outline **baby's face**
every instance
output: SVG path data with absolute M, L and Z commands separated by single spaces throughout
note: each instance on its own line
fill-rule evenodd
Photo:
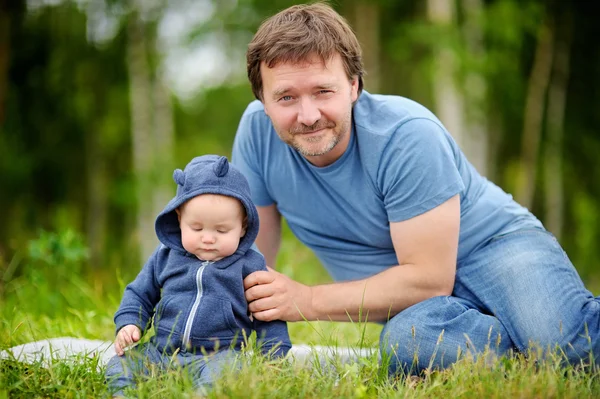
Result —
M 183 246 L 186 250 L 202 260 L 216 261 L 233 254 L 237 249 L 241 238 L 246 233 L 243 227 L 244 211 L 241 202 L 234 198 L 222 195 L 204 194 L 192 199 L 181 206 L 178 212 Z

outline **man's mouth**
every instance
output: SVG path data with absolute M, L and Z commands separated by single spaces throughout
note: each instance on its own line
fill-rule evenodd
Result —
M 315 135 L 320 133 L 324 131 L 327 128 L 322 128 L 320 129 L 309 131 L 299 133 L 297 134 L 309 136 L 311 135 Z
M 333 129 L 336 125 L 332 123 L 321 123 L 321 124 L 310 126 L 302 126 L 291 130 L 290 133 L 294 135 L 311 135 L 320 133 L 327 129 Z

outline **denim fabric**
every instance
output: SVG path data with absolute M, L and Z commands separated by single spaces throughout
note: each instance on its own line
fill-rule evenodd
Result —
M 480 354 L 488 347 L 491 354 L 504 355 L 514 351 L 524 352 L 530 347 L 562 351 L 569 363 L 589 362 L 591 356 L 600 357 L 600 297 L 595 297 L 584 286 L 577 272 L 553 235 L 541 229 L 528 229 L 494 237 L 484 246 L 476 250 L 458 265 L 453 296 L 431 298 L 406 309 L 391 319 L 382 332 L 380 344 L 382 355 L 391 355 L 390 372 L 417 373 L 429 367 L 442 368 L 450 366 L 464 353 Z
M 235 368 L 240 365 L 236 362 L 237 351 L 225 350 L 205 355 L 186 352 L 169 355 L 158 350 L 154 344 L 149 342 L 125 352 L 125 356 L 114 356 L 108 363 L 105 377 L 113 396 L 124 396 L 124 390 L 129 387 L 135 387 L 135 382 L 138 378 L 149 375 L 150 368 L 156 367 L 157 371 L 165 371 L 169 368 L 179 368 L 184 372 L 189 374 L 193 380 L 195 390 L 206 392 L 226 368 Z

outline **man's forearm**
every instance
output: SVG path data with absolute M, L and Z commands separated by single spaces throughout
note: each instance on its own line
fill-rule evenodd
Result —
M 375 321 L 385 321 L 408 307 L 431 297 L 451 294 L 454 279 L 450 285 L 447 280 L 450 276 L 437 276 L 423 272 L 422 266 L 407 264 L 392 267 L 376 275 L 361 280 L 321 285 L 312 287 L 312 309 L 311 314 L 305 317 L 315 320 L 349 321 L 349 317 L 354 321 L 362 320 Z
M 258 248 L 264 256 L 267 266 L 271 267 L 275 269 L 276 267 L 276 260 L 279 250 L 281 242 L 281 231 L 279 226 L 274 226 L 272 230 L 272 234 L 260 234 L 255 241 Z
M 255 243 L 265 258 L 267 266 L 274 268 L 281 241 L 281 216 L 277 209 L 276 204 L 262 207 L 257 207 L 258 215 L 259 213 L 260 225 L 259 232 L 256 238 Z

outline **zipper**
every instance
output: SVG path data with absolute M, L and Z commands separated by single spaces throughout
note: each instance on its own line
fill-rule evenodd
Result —
M 197 291 L 195 300 L 193 304 L 190 312 L 187 319 L 184 331 L 182 342 L 182 346 L 181 351 L 184 352 L 191 346 L 190 336 L 191 334 L 191 330 L 196 313 L 201 301 L 203 295 L 203 291 L 202 278 L 203 272 L 207 265 L 211 263 L 210 261 L 204 261 L 197 271 L 196 276 L 196 281 Z

